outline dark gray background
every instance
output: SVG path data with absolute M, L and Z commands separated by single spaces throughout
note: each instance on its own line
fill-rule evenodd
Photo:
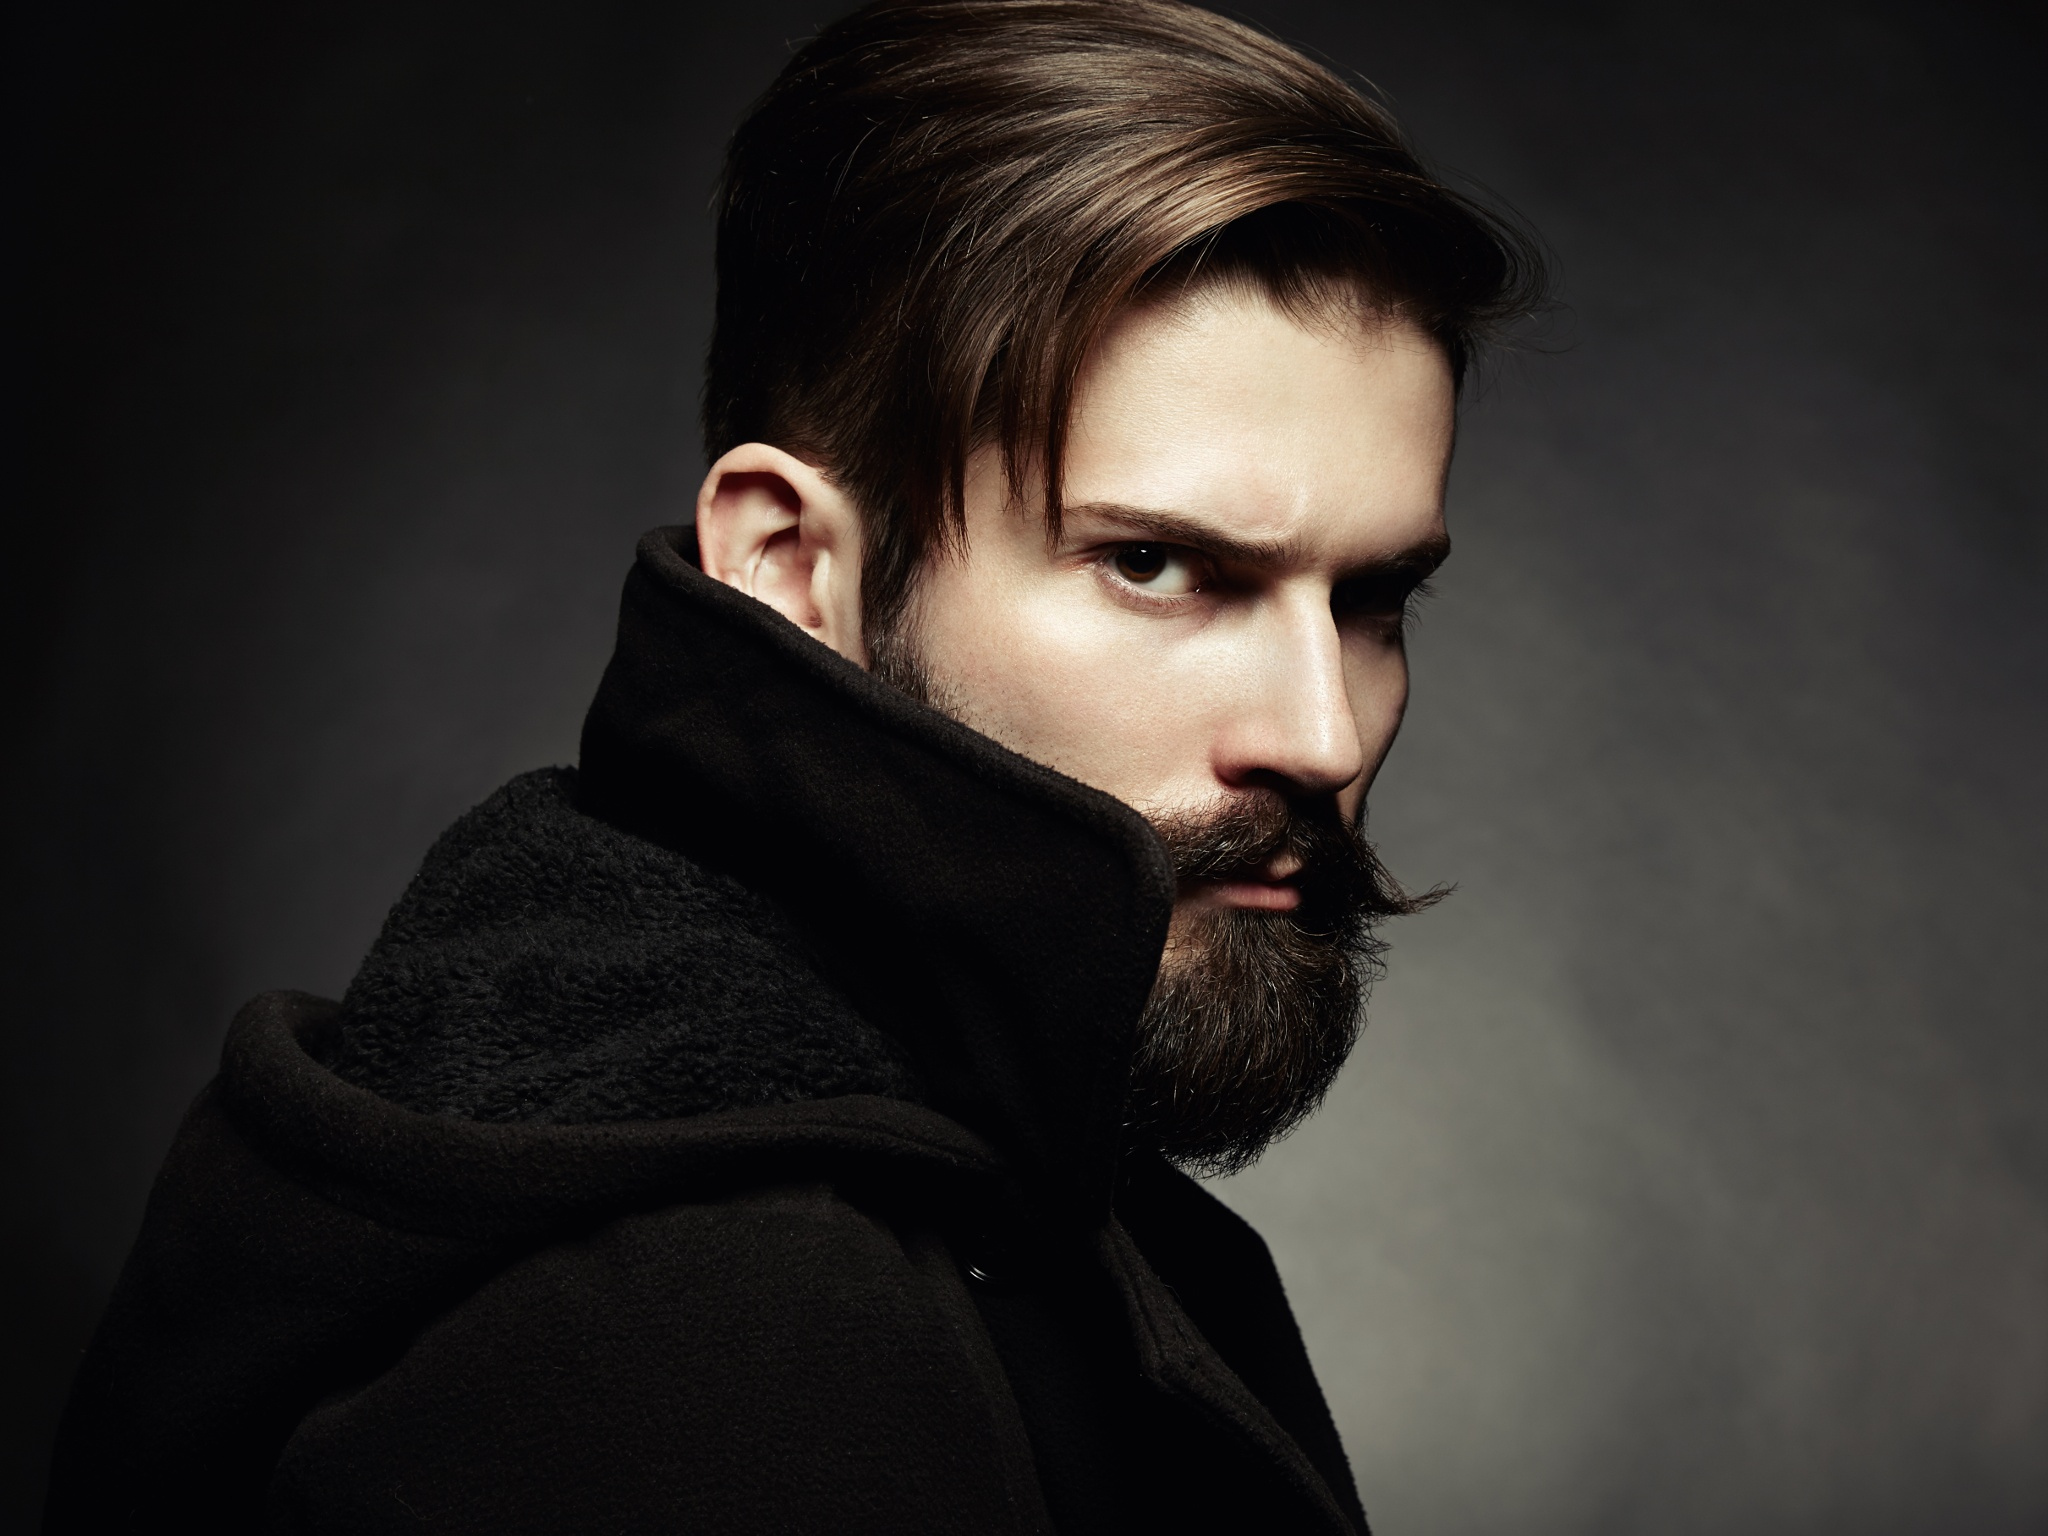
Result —
M 1322 1118 L 1222 1192 L 1269 1232 L 1382 1532 L 1998 1533 L 2048 1530 L 2048 1043 L 2040 968 L 2044 911 L 2043 123 L 2039 39 L 1991 10 L 1952 5 L 1296 4 L 1248 13 L 1383 85 L 1428 152 L 1516 205 L 1558 252 L 1569 309 L 1471 401 L 1452 494 L 1458 553 L 1416 642 L 1417 707 L 1374 802 L 1377 831 L 1409 880 L 1459 882 L 1455 900 L 1403 926 L 1366 1042 Z M 241 998 L 271 985 L 336 992 L 434 831 L 514 770 L 571 757 L 635 533 L 684 513 L 700 467 L 690 418 L 709 305 L 707 195 L 723 133 L 830 4 L 440 3 L 79 9 L 18 21 L 9 429 L 18 470 L 4 574 L 10 893 L 4 1080 L 7 1383 L 0 1520 L 29 1516 L 62 1383 L 133 1232 L 149 1177 Z

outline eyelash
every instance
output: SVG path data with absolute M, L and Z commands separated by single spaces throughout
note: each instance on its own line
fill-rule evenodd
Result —
M 1398 632 L 1405 637 L 1419 625 L 1423 608 L 1430 598 L 1435 596 L 1436 590 L 1429 581 L 1425 580 L 1416 583 L 1409 591 L 1402 605 L 1397 622 Z

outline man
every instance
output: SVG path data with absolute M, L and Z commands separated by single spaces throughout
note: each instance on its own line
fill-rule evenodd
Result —
M 1414 909 L 1358 836 L 1365 795 L 1405 706 L 1404 614 L 1447 548 L 1441 506 L 1458 383 L 1475 338 L 1531 299 L 1537 269 L 1523 241 L 1425 175 L 1380 113 L 1329 73 L 1239 25 L 1163 0 L 998 0 L 866 7 L 805 46 L 734 138 L 720 201 L 718 317 L 704 400 L 710 460 L 694 523 L 644 540 L 578 766 L 515 779 L 437 843 L 340 1005 L 282 993 L 249 1004 L 176 1144 L 67 1414 L 50 1499 L 51 1530 L 894 1531 L 1364 1530 L 1345 1459 L 1263 1245 L 1182 1171 L 1239 1168 L 1315 1106 L 1353 1042 L 1379 918 Z

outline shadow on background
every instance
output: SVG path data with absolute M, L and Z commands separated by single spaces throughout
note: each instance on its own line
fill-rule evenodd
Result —
M 2039 975 L 2044 834 L 2043 128 L 2034 39 L 1970 6 L 1353 3 L 1244 6 L 1246 14 L 1383 85 L 1426 150 L 1530 215 L 1560 254 L 1569 305 L 1550 346 L 1500 366 L 1469 410 L 1451 507 L 1460 550 L 1416 643 L 1417 707 L 1375 798 L 1375 829 L 1409 880 L 1458 880 L 1457 900 L 1402 927 L 1365 1047 L 1321 1119 L 1223 1192 L 1272 1238 L 1380 1529 L 1397 1532 L 2017 1532 L 2048 1525 L 2048 1041 Z M 707 197 L 725 131 L 828 6 L 552 3 L 76 9 L 18 22 L 14 463 L 4 584 L 11 875 L 4 1083 L 7 1362 L 0 1522 L 30 1519 L 63 1384 L 135 1227 L 149 1179 L 239 1000 L 270 985 L 337 992 L 433 833 L 514 770 L 570 757 L 636 533 L 684 514 L 700 469 L 691 414 L 709 310 Z

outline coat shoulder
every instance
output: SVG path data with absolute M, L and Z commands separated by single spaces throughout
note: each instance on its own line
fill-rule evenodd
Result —
M 944 1243 L 856 1204 L 828 1183 L 804 1181 L 628 1216 L 522 1256 L 425 1326 L 382 1371 L 309 1413 L 287 1444 L 272 1485 L 271 1524 L 296 1531 L 397 1529 L 576 1531 L 663 1522 L 703 1531 L 1030 1531 L 1044 1528 L 1027 1441 L 974 1308 Z
M 142 1233 L 76 1381 L 53 1468 L 48 1529 L 99 1531 L 187 1524 L 225 1531 L 417 1529 L 411 1510 L 437 1509 L 432 1526 L 509 1532 L 682 1524 L 699 1529 L 1041 1529 L 1027 1442 L 941 1230 L 984 1164 L 972 1138 L 927 1110 L 895 1100 L 846 1098 L 635 1126 L 491 1126 L 413 1114 L 332 1078 L 296 1044 L 331 1008 L 289 997 L 262 1002 L 232 1035 L 223 1075 L 194 1105 L 154 1190 Z

